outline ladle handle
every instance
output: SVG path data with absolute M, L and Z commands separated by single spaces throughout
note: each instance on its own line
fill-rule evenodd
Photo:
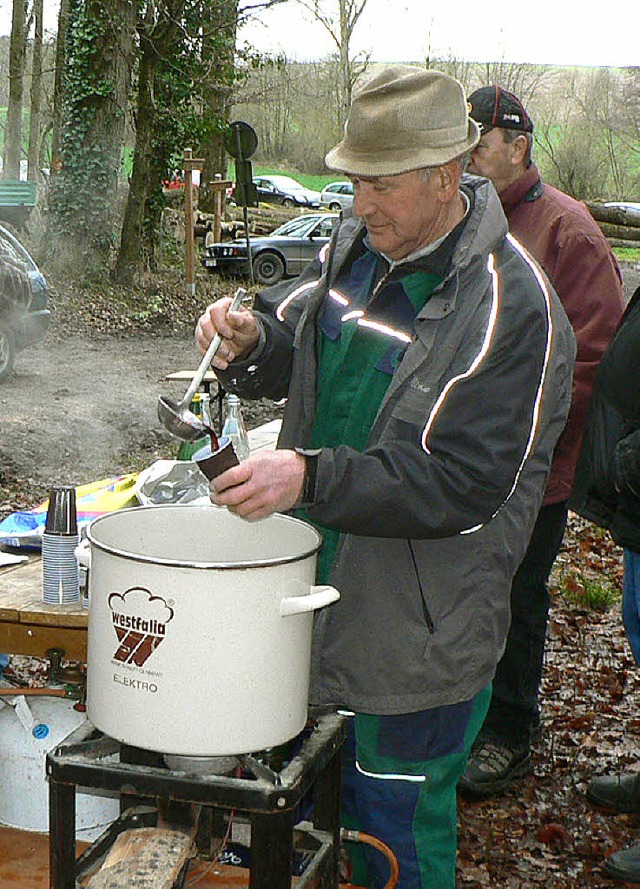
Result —
M 194 395 L 201 384 L 207 370 L 218 350 L 222 341 L 220 334 L 216 333 L 209 346 L 188 388 L 182 401 L 183 405 L 188 407 L 190 405 Z M 238 288 L 229 307 L 228 311 L 236 311 L 240 306 L 246 294 L 246 290 L 242 288 Z

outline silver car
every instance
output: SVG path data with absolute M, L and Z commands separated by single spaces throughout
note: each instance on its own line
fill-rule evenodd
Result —
M 321 206 L 326 207 L 330 210 L 335 212 L 352 207 L 354 199 L 354 192 L 353 183 L 349 181 L 341 181 L 331 183 L 322 190 L 320 197 Z

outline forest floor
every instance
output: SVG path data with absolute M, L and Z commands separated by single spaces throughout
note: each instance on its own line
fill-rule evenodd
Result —
M 622 573 L 621 553 L 607 535 L 571 515 L 563 549 L 554 569 L 551 612 L 542 697 L 542 732 L 534 747 L 532 775 L 516 782 L 502 798 L 472 803 L 460 800 L 458 886 L 467 887 L 571 889 L 615 886 L 601 875 L 602 862 L 609 853 L 640 839 L 640 818 L 596 812 L 585 800 L 585 788 L 592 774 L 637 765 L 640 742 L 640 680 L 622 631 L 618 604 L 601 612 L 587 605 L 589 579 L 608 584 L 619 593 Z M 155 417 L 158 394 L 181 397 L 183 384 L 165 381 L 167 372 L 197 367 L 198 355 L 192 338 L 196 317 L 212 296 L 233 290 L 233 283 L 199 279 L 197 297 L 186 296 L 177 278 L 148 280 L 144 290 L 135 293 L 77 290 L 50 280 L 54 320 L 48 338 L 19 355 L 14 374 L 0 389 L 0 518 L 45 500 L 52 484 L 80 484 L 145 468 L 157 459 L 175 456 L 176 446 Z M 279 415 L 279 408 L 266 401 L 245 405 L 249 427 Z

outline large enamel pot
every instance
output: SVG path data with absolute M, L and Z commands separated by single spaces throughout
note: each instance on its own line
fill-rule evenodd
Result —
M 105 515 L 92 522 L 79 553 L 80 560 L 90 563 L 87 700 L 89 720 L 103 732 L 127 744 L 164 753 L 205 757 L 250 752 L 281 744 L 299 733 L 306 723 L 313 611 L 340 598 L 334 587 L 314 586 L 317 551 L 322 540 L 316 530 L 302 521 L 278 514 L 252 524 L 214 506 L 165 505 L 126 509 Z

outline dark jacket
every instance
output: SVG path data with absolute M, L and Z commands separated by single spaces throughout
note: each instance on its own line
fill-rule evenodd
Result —
M 499 194 L 509 223 L 510 231 L 538 261 L 546 273 L 572 324 L 577 339 L 577 355 L 573 380 L 573 399 L 566 427 L 557 444 L 544 503 L 549 504 L 566 501 L 570 493 L 596 371 L 600 360 L 613 335 L 624 308 L 621 272 L 608 242 L 585 206 L 557 189 L 542 182 L 537 167 L 533 164 L 522 177 Z
M 575 339 L 564 311 L 537 265 L 510 236 L 496 193 L 486 179 L 465 178 L 473 204 L 444 277 L 415 319 L 415 332 L 385 394 L 364 453 L 342 446 L 320 449 L 315 502 L 307 510 L 313 520 L 342 532 L 330 582 L 341 592 L 340 601 L 320 613 L 314 623 L 312 700 L 317 703 L 338 703 L 360 712 L 387 714 L 410 712 L 468 700 L 489 683 L 503 650 L 508 628 L 511 579 L 524 553 L 542 499 L 555 443 L 564 425 L 570 401 Z M 221 375 L 224 385 L 244 396 L 288 397 L 279 447 L 307 446 L 315 412 L 317 319 L 334 281 L 363 237 L 362 223 L 349 217 L 343 220 L 328 250 L 297 279 L 266 293 L 260 302 L 275 309 L 258 316 L 262 336 L 256 351 Z M 416 268 L 409 263 L 393 265 L 378 287 L 387 287 Z
M 602 361 L 597 375 L 583 445 L 578 463 L 570 507 L 582 516 L 609 530 L 616 542 L 636 552 L 640 552 L 640 287 L 630 301 L 617 332 Z

